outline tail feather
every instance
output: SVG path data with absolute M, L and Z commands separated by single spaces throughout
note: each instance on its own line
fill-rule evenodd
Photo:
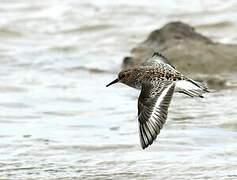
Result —
M 184 93 L 185 94 L 191 97 L 199 97 L 203 98 L 203 95 L 202 94 L 206 92 L 209 92 L 206 86 L 199 82 L 197 82 L 191 79 L 187 79 L 185 80 L 181 80 L 176 82 L 176 92 Z
M 210 92 L 204 84 L 193 80 L 191 79 L 186 80 L 189 81 L 195 85 L 200 88 L 205 92 Z

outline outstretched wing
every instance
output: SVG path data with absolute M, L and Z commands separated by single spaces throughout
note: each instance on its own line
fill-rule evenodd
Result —
M 139 124 L 140 142 L 143 149 L 144 149 L 153 143 L 163 126 L 166 121 L 168 110 L 169 105 L 173 95 L 175 87 L 175 83 L 169 82 L 167 83 L 163 82 L 159 82 L 159 83 L 155 85 L 151 84 L 143 84 L 142 87 L 140 95 L 138 101 L 138 118 Z
M 162 63 L 167 65 L 170 66 L 170 67 L 175 69 L 175 67 L 171 65 L 171 64 L 165 56 L 158 52 L 154 52 L 152 56 L 151 57 L 147 59 L 148 60 L 141 65 L 148 66 L 154 66 L 162 64 Z

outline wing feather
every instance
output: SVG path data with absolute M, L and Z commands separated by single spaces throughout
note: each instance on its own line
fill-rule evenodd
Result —
M 170 67 L 171 68 L 175 69 L 175 68 L 168 60 L 165 56 L 158 52 L 154 52 L 152 56 L 146 60 L 147 61 L 142 64 L 144 66 L 154 66 L 162 64 L 164 64 Z
M 138 104 L 138 119 L 139 123 L 140 139 L 141 145 L 143 149 L 144 149 L 153 143 L 163 126 L 166 121 L 167 116 L 168 112 L 168 108 L 174 92 L 175 87 L 175 83 L 169 83 L 168 85 L 166 84 L 160 84 L 160 86 L 156 86 L 149 84 L 143 85 L 142 88 L 141 93 L 139 97 Z M 155 88 L 159 88 L 159 93 L 154 95 L 155 94 L 151 92 L 154 92 Z

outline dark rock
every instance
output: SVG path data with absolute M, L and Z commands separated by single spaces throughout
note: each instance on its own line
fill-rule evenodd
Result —
M 225 73 L 237 72 L 237 45 L 225 44 L 218 43 L 214 42 L 208 38 L 196 32 L 194 28 L 193 28 L 188 25 L 181 22 L 174 22 L 166 24 L 163 28 L 153 31 L 144 42 L 140 43 L 137 47 L 133 48 L 131 52 L 131 57 L 125 57 L 123 63 L 123 67 L 127 68 L 138 65 L 143 62 L 152 55 L 154 51 L 158 51 L 165 55 L 169 59 L 170 63 L 174 65 L 176 69 L 187 75 L 192 75 L 194 78 L 196 74 L 202 74 L 211 75 Z

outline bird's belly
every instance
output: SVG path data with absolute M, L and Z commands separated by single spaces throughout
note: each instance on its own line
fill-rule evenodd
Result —
M 140 82 L 132 82 L 134 83 L 126 84 L 129 86 L 136 89 L 140 90 L 142 86 L 142 83 Z
M 142 86 L 141 84 L 134 84 L 132 87 L 136 89 L 140 90 Z

